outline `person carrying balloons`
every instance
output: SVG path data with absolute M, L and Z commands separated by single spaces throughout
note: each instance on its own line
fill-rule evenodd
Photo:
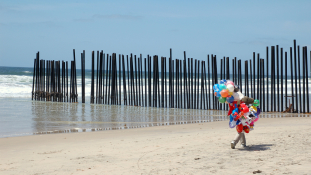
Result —
M 221 103 L 228 103 L 229 107 L 228 116 L 230 116 L 229 125 L 230 129 L 236 127 L 237 133 L 234 139 L 231 143 L 231 149 L 235 149 L 236 144 L 240 141 L 241 143 L 241 147 L 246 147 L 246 139 L 244 133 L 248 133 L 253 130 L 254 124 L 259 118 L 260 109 L 257 106 L 259 105 L 259 101 L 248 97 L 243 95 L 240 91 L 238 85 L 234 85 L 233 81 L 227 80 L 221 80 L 219 84 L 215 84 L 213 87 L 215 96 L 218 97 L 218 101 Z

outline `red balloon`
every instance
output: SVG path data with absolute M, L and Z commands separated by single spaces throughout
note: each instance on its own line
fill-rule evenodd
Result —
M 243 126 L 244 125 L 240 124 L 236 126 L 236 129 L 238 133 L 241 133 L 243 130 Z
M 249 127 L 245 126 L 244 125 L 243 130 L 246 132 L 244 133 L 249 133 L 250 129 L 249 131 Z
M 249 112 L 249 108 L 243 103 L 239 106 L 241 107 L 241 111 L 243 111 L 245 113 Z

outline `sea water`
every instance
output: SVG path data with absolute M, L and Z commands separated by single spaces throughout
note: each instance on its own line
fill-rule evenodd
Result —
M 86 71 L 86 103 L 81 103 L 81 76 L 77 77 L 78 92 L 79 96 L 79 103 L 71 103 L 36 101 L 31 100 L 33 77 L 33 68 L 0 67 L 0 137 L 9 137 L 39 134 L 64 133 L 67 132 L 84 132 L 108 130 L 123 129 L 129 129 L 156 126 L 180 124 L 196 123 L 220 121 L 228 120 L 227 111 L 206 110 L 194 109 L 160 108 L 132 106 L 116 105 L 90 104 L 90 100 L 91 75 L 90 71 Z M 260 117 L 282 117 L 277 114 L 262 113 Z M 306 116 L 299 114 L 284 114 L 283 116 Z M 78 70 L 76 75 L 81 75 Z

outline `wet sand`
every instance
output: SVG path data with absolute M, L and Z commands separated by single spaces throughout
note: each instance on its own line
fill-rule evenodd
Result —
M 238 146 L 234 149 L 230 149 L 230 143 L 236 133 L 235 129 L 230 129 L 227 121 L 188 124 L 184 125 L 160 126 L 134 129 L 78 133 L 50 134 L 19 137 L 0 138 L 0 174 L 255 174 L 311 174 L 311 121 L 310 117 L 271 118 L 261 118 L 255 125 L 255 130 L 246 135 L 248 147 L 242 148 Z

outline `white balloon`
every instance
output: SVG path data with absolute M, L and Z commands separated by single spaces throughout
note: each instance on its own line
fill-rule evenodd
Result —
M 239 94 L 235 92 L 234 94 L 233 92 L 234 101 L 236 101 L 240 100 L 239 95 Z
M 237 92 L 238 94 L 241 101 L 244 97 L 244 96 L 240 91 Z
M 227 85 L 227 90 L 228 88 L 229 92 L 234 92 L 234 86 L 232 84 L 228 84 L 230 85 Z

